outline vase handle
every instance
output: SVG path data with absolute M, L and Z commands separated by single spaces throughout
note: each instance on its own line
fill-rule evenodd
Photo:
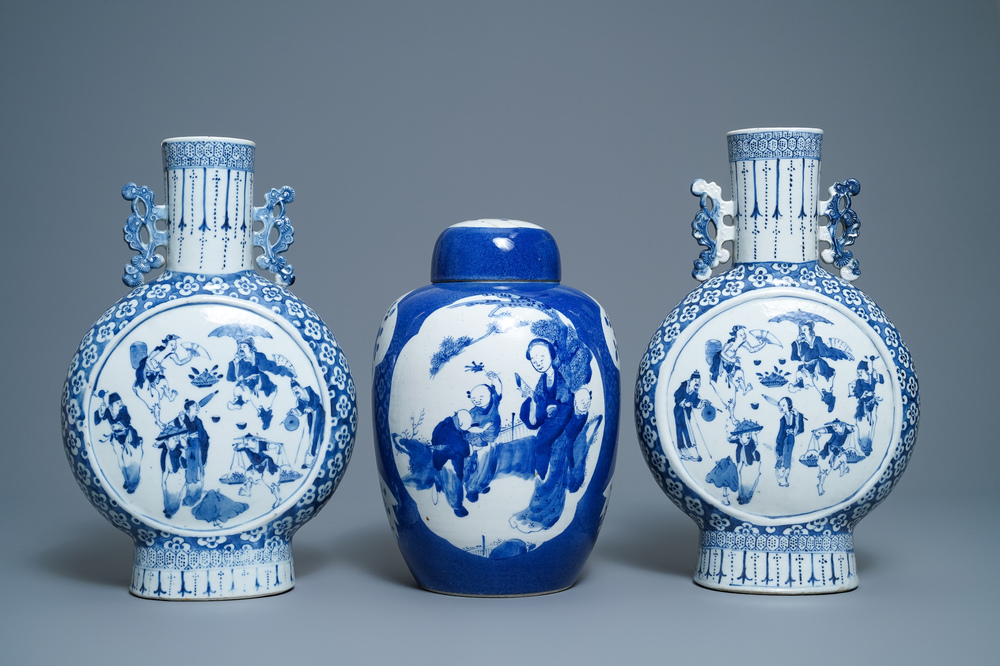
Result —
M 859 234 L 860 221 L 851 206 L 851 198 L 860 192 L 860 182 L 852 178 L 835 184 L 829 188 L 831 199 L 819 202 L 820 215 L 826 216 L 830 222 L 826 227 L 830 247 L 822 251 L 821 256 L 824 261 L 840 268 L 840 275 L 844 280 L 855 281 L 861 273 L 858 261 L 847 247 L 853 245 Z M 844 232 L 838 238 L 837 231 L 839 224 L 843 224 Z
M 158 206 L 154 204 L 155 195 L 148 187 L 129 182 L 122 188 L 122 195 L 125 200 L 130 201 L 132 210 L 123 229 L 125 240 L 132 249 L 138 252 L 125 267 L 125 271 L 122 277 L 123 282 L 130 287 L 138 287 L 143 281 L 143 275 L 153 269 L 162 266 L 165 258 L 154 251 L 157 247 L 167 245 L 169 231 L 157 229 L 156 221 L 169 218 L 167 206 Z M 147 231 L 149 239 L 148 243 L 143 242 L 141 231 L 144 227 Z
M 285 207 L 294 200 L 295 194 L 291 187 L 285 186 L 279 189 L 273 188 L 266 195 L 267 204 L 263 207 L 254 207 L 254 219 L 263 223 L 263 228 L 253 234 L 253 244 L 263 250 L 263 254 L 257 257 L 258 266 L 275 274 L 277 281 L 284 286 L 289 286 L 294 283 L 295 277 L 292 265 L 283 257 L 277 256 L 281 253 L 285 252 L 294 241 L 294 230 L 285 214 Z M 272 245 L 269 240 L 271 232 L 275 227 L 278 231 L 278 237 Z
M 730 251 L 722 247 L 722 244 L 735 239 L 735 225 L 724 224 L 724 216 L 735 216 L 735 202 L 723 200 L 720 186 L 713 182 L 708 183 L 703 179 L 696 179 L 691 187 L 692 194 L 700 197 L 700 209 L 692 223 L 692 234 L 699 244 L 707 248 L 700 253 L 699 258 L 694 261 L 693 277 L 702 282 L 710 278 L 713 269 L 730 259 Z M 709 223 L 713 224 L 716 230 L 715 237 L 711 237 L 708 232 Z

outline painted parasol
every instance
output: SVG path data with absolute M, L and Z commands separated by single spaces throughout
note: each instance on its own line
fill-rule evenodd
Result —
M 796 310 L 778 315 L 769 319 L 769 322 L 781 322 L 788 321 L 793 323 L 799 325 L 811 322 L 818 323 L 832 324 L 833 322 L 818 314 L 805 311 L 801 309 Z
M 220 326 L 216 328 L 209 333 L 209 337 L 230 337 L 239 340 L 251 337 L 272 338 L 272 335 L 265 328 L 253 324 L 241 323 L 233 323 Z

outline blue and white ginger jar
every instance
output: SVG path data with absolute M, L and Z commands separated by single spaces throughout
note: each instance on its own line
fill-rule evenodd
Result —
M 152 190 L 129 183 L 122 192 L 133 208 L 124 229 L 126 241 L 136 252 L 122 279 L 133 289 L 103 314 L 86 335 L 71 363 L 62 398 L 63 437 L 71 468 L 84 494 L 101 513 L 136 542 L 131 593 L 153 599 L 219 599 L 263 596 L 287 591 L 294 585 L 291 536 L 328 501 L 341 479 L 352 451 L 357 421 L 354 384 L 344 354 L 320 316 L 285 288 L 295 280 L 292 268 L 280 255 L 294 239 L 284 208 L 295 197 L 291 187 L 269 190 L 266 207 L 253 207 L 254 143 L 238 139 L 191 137 L 163 141 L 166 206 L 156 206 Z M 275 274 L 279 284 L 260 278 L 253 266 L 254 248 L 262 248 L 257 265 Z M 166 264 L 160 277 L 143 285 L 143 274 Z M 159 245 L 167 248 L 166 258 L 155 253 Z
M 389 307 L 375 346 L 373 396 L 378 468 L 387 514 L 402 554 L 419 585 L 431 591 L 468 596 L 514 596 L 542 594 L 566 589 L 575 582 L 596 541 L 609 496 L 617 443 L 620 385 L 616 341 L 606 313 L 591 297 L 560 284 L 560 254 L 551 233 L 533 224 L 506 220 L 477 220 L 454 225 L 441 233 L 434 250 L 430 284 L 407 294 Z
M 695 263 L 694 277 L 704 282 L 673 310 L 653 336 L 639 369 L 635 393 L 636 426 L 644 458 L 667 497 L 699 525 L 701 548 L 694 579 L 701 586 L 728 591 L 773 594 L 807 594 L 847 591 L 859 584 L 852 535 L 855 525 L 888 495 L 903 473 L 915 442 L 919 413 L 918 386 L 911 356 L 884 312 L 851 282 L 861 273 L 849 249 L 861 226 L 850 203 L 861 187 L 852 179 L 831 187 L 829 201 L 819 201 L 821 130 L 780 128 L 738 130 L 727 135 L 734 201 L 723 201 L 720 186 L 697 179 L 691 191 L 702 200 L 692 234 L 705 249 Z M 733 241 L 734 266 L 713 278 L 711 270 L 731 257 L 725 243 Z M 839 278 L 819 266 L 819 257 L 839 269 Z M 829 225 L 819 226 L 818 216 L 827 216 Z M 830 244 L 820 254 L 819 242 Z

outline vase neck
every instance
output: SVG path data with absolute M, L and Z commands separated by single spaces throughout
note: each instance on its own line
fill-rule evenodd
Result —
M 817 130 L 781 129 L 735 131 L 728 136 L 732 184 L 736 207 L 735 226 L 735 261 L 741 263 L 776 261 L 792 263 L 810 262 L 818 260 L 818 211 L 822 132 Z
M 207 274 L 232 273 L 253 268 L 253 169 L 254 143 L 242 140 L 205 137 L 164 140 L 163 149 L 166 201 L 169 210 L 168 229 L 169 239 L 166 268 L 170 271 Z

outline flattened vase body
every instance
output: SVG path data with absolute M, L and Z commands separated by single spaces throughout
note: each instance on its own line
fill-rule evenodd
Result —
M 62 414 L 66 452 L 81 490 L 103 515 L 133 538 L 136 546 L 131 593 L 155 599 L 212 599 L 262 596 L 287 591 L 294 583 L 290 538 L 331 497 L 350 459 L 357 419 L 354 386 L 345 357 L 321 317 L 284 287 L 259 276 L 250 263 L 255 245 L 265 250 L 258 262 L 286 285 L 294 279 L 291 267 L 277 254 L 291 243 L 292 231 L 283 209 L 295 196 L 289 187 L 269 192 L 267 207 L 252 207 L 254 145 L 243 140 L 198 137 L 166 140 L 163 146 L 168 205 L 155 206 L 152 191 L 129 184 L 122 192 L 133 204 L 133 214 L 125 228 L 126 238 L 138 252 L 123 277 L 134 289 L 104 313 L 84 338 L 72 362 L 63 393 Z M 167 245 L 166 270 L 154 280 L 142 285 L 142 274 L 164 263 L 154 249 Z M 255 219 L 264 225 L 258 235 L 252 230 Z M 278 243 L 270 243 L 271 228 L 277 229 Z
M 887 496 L 904 470 L 915 441 L 919 413 L 918 388 L 912 360 L 895 327 L 873 301 L 850 283 L 861 271 L 848 250 L 860 227 L 849 198 L 860 190 L 853 179 L 832 187 L 830 201 L 818 201 L 821 131 L 800 129 L 753 129 L 729 133 L 729 149 L 735 201 L 723 201 L 719 186 L 699 180 L 691 188 L 703 205 L 693 224 L 694 236 L 707 248 L 695 264 L 695 277 L 705 281 L 668 315 L 653 337 L 640 366 L 636 388 L 636 424 L 644 457 L 665 494 L 700 526 L 701 550 L 694 577 L 698 584 L 719 590 L 773 594 L 827 593 L 853 589 L 858 583 L 852 532 L 856 523 Z M 728 259 L 723 242 L 733 240 L 736 261 L 731 269 L 712 278 L 711 269 Z M 822 257 L 840 269 L 840 278 L 819 267 L 819 239 L 831 244 Z M 819 214 L 829 216 L 830 226 L 818 226 Z
M 433 591 L 470 596 L 520 596 L 558 591 L 574 584 L 595 542 L 609 494 L 616 450 L 619 400 L 619 375 L 613 331 L 603 309 L 585 294 L 559 284 L 559 253 L 549 233 L 533 224 L 482 219 L 449 227 L 437 241 L 431 284 L 405 295 L 389 309 L 376 342 L 373 396 L 378 466 L 387 513 L 403 556 L 420 586 Z

